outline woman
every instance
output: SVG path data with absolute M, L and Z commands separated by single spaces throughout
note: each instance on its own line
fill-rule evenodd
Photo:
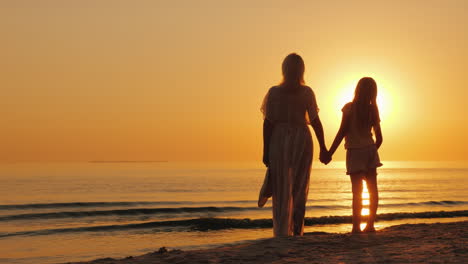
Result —
M 283 80 L 280 85 L 270 88 L 263 102 L 261 109 L 264 115 L 263 135 L 264 139 L 264 147 L 263 162 L 269 168 L 273 205 L 273 228 L 275 236 L 303 235 L 305 208 L 308 193 L 310 170 L 312 162 L 313 150 L 311 134 L 307 125 L 311 123 L 320 145 L 320 160 L 327 164 L 330 160 L 325 144 L 322 124 L 318 116 L 318 109 L 314 93 L 310 87 L 305 86 L 304 77 L 305 63 L 299 55 L 292 53 L 285 58 L 282 65 Z

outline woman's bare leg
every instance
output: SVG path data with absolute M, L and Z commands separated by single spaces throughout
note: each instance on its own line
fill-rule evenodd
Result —
M 367 222 L 366 228 L 365 228 L 364 232 L 375 232 L 374 223 L 375 222 L 378 205 L 379 199 L 377 183 L 377 174 L 375 170 L 371 171 L 369 171 L 366 177 L 366 181 L 367 187 L 369 194 L 369 216 Z
M 357 173 L 355 174 L 351 174 L 350 176 L 352 185 L 353 199 L 352 205 L 353 211 L 352 209 L 353 213 L 352 219 L 353 227 L 352 231 L 353 233 L 357 233 L 361 232 L 360 224 L 361 224 L 362 199 L 363 184 L 362 181 L 364 176 L 365 175 L 361 173 Z

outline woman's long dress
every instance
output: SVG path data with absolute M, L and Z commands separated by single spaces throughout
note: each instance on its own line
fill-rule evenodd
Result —
M 303 235 L 305 208 L 309 186 L 309 179 L 313 153 L 311 134 L 308 125 L 310 121 L 317 117 L 318 109 L 314 93 L 311 88 L 304 86 L 294 90 L 289 90 L 285 87 L 275 86 L 270 89 L 265 97 L 261 109 L 266 119 L 273 123 L 273 129 L 269 149 L 269 164 L 273 206 L 273 228 L 275 236 Z

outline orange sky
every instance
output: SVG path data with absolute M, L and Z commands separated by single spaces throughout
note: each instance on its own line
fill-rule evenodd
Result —
M 306 64 L 306 81 L 316 94 L 329 146 L 338 127 L 342 105 L 353 92 L 353 86 L 360 77 L 367 75 L 376 78 L 382 97 L 382 126 L 385 140 L 380 153 L 383 160 L 468 160 L 467 123 L 468 75 L 468 1 L 388 1 L 382 4 L 375 1 L 174 1 L 11 1 L 0 2 L 0 31 L 2 38 L 0 53 L 0 85 L 2 100 L 0 115 L 3 124 L 0 133 L 0 161 L 164 160 L 177 161 L 260 161 L 262 145 L 261 133 L 262 121 L 259 106 L 268 88 L 281 80 L 280 65 L 287 53 L 296 52 L 302 55 Z M 341 147 L 334 158 L 340 160 L 345 156 Z

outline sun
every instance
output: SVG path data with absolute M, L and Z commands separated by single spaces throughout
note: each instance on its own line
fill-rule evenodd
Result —
M 378 89 L 377 96 L 377 103 L 379 110 L 381 120 L 390 120 L 389 105 L 392 105 L 392 99 L 386 88 L 386 85 L 381 82 L 383 84 L 379 84 L 379 80 L 376 80 Z M 352 101 L 354 97 L 354 92 L 359 79 L 356 79 L 346 84 L 341 87 L 336 94 L 336 98 L 335 101 L 338 105 L 342 107 L 347 103 Z
M 330 88 L 320 96 L 324 96 L 319 99 L 319 105 L 324 109 L 323 114 L 323 119 L 328 125 L 332 125 L 334 128 L 339 127 L 340 121 L 342 117 L 342 107 L 353 100 L 356 86 L 358 82 L 362 77 L 367 76 L 371 77 L 377 82 L 377 106 L 378 104 L 382 130 L 388 128 L 388 131 L 395 131 L 401 123 L 401 109 L 400 109 L 402 97 L 396 92 L 401 85 L 400 81 L 391 79 L 391 76 L 386 75 L 381 72 L 349 71 L 349 73 L 338 77 L 332 80 L 328 84 Z

